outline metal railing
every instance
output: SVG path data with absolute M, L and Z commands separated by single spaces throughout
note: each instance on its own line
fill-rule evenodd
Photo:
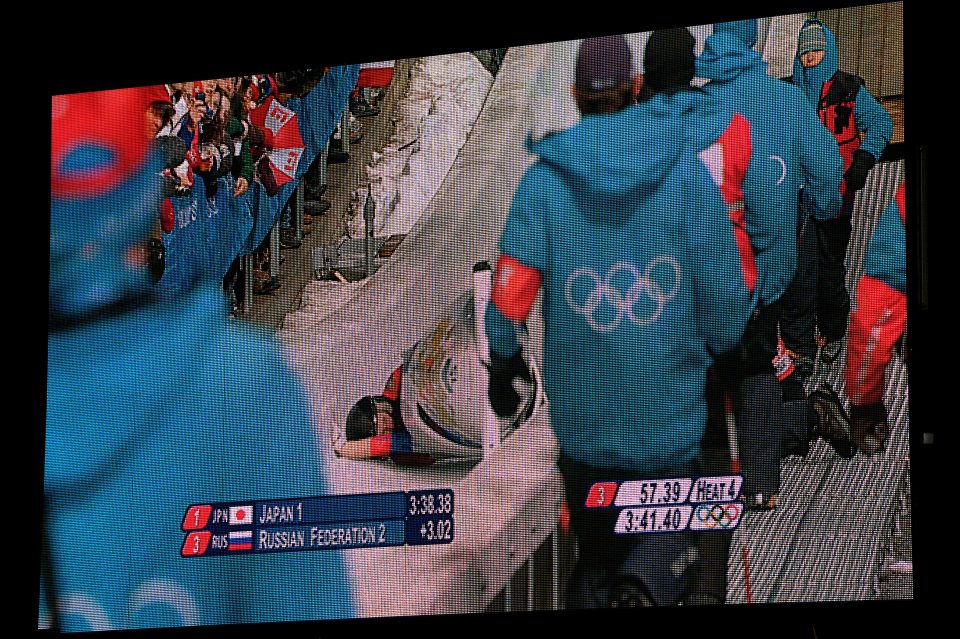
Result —
M 557 529 L 553 531 L 539 547 L 531 554 L 487 607 L 486 612 L 536 611 L 560 609 L 564 599 L 566 584 L 571 574 L 576 558 L 576 550 L 574 537 Z

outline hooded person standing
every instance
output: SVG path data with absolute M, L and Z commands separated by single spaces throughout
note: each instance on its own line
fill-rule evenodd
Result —
M 796 269 L 796 232 L 799 216 L 797 202 L 802 187 L 808 210 L 819 220 L 834 219 L 842 204 L 839 192 L 843 169 L 836 142 L 821 125 L 804 100 L 800 90 L 767 75 L 767 64 L 753 48 L 757 40 L 757 20 L 716 23 L 696 63 L 697 75 L 710 81 L 703 88 L 714 99 L 739 113 L 751 124 L 752 161 L 773 165 L 778 178 L 761 196 L 772 203 L 760 211 L 746 211 L 746 226 L 755 253 L 759 274 L 760 299 L 766 306 L 778 300 L 789 284 Z M 762 215 L 771 211 L 780 215 L 781 219 L 762 219 Z
M 855 194 L 864 187 L 868 173 L 880 158 L 893 133 L 893 125 L 890 116 L 865 87 L 863 78 L 838 69 L 838 49 L 834 34 L 818 19 L 812 18 L 805 21 L 800 31 L 792 81 L 801 89 L 809 106 L 814 109 L 822 124 L 835 137 L 843 162 L 844 178 L 839 190 L 844 202 L 839 213 L 833 220 L 812 220 L 815 234 L 816 268 L 815 279 L 816 309 L 805 309 L 806 318 L 795 318 L 797 330 L 792 330 L 789 324 L 783 338 L 788 348 L 804 356 L 816 352 L 813 330 L 814 322 L 820 335 L 821 360 L 829 365 L 839 357 L 850 310 L 850 299 L 845 283 L 845 259 L 852 228 L 851 220 Z M 815 311 L 815 322 L 809 315 Z
M 824 433 L 846 453 L 850 446 L 842 422 L 822 420 L 823 429 L 817 415 L 842 415 L 842 409 L 817 411 L 807 403 L 802 380 L 788 358 L 778 353 L 778 322 L 781 306 L 797 270 L 798 199 L 802 188 L 811 210 L 822 219 L 833 218 L 841 205 L 838 189 L 843 173 L 836 143 L 809 109 L 798 89 L 767 75 L 767 65 L 753 48 L 757 39 L 756 19 L 715 24 L 696 63 L 697 75 L 709 80 L 702 90 L 711 98 L 734 112 L 733 127 L 740 118 L 750 134 L 738 143 L 747 148 L 738 154 L 728 131 L 722 138 L 725 159 L 746 154 L 749 159 L 743 175 L 744 187 L 744 224 L 755 264 L 760 304 L 738 348 L 719 357 L 708 382 L 708 397 L 711 404 L 710 419 L 704 444 L 705 471 L 714 475 L 731 473 L 723 407 L 728 397 L 735 418 L 737 453 L 744 477 L 743 494 L 748 508 L 768 508 L 775 504 L 780 484 L 780 458 L 790 452 L 805 452 L 811 435 Z M 700 548 L 704 561 L 695 593 L 687 602 L 723 603 L 726 593 L 726 564 L 730 533 L 700 533 Z M 819 394 L 816 399 L 839 408 L 839 398 Z M 729 161 L 724 164 L 725 171 L 737 166 Z
M 661 92 L 631 108 L 635 84 L 629 47 L 622 35 L 583 40 L 579 50 L 573 92 L 583 118 L 577 125 L 530 145 L 539 160 L 528 169 L 517 188 L 500 241 L 492 298 L 485 317 L 492 367 L 488 396 L 498 415 L 513 414 L 521 398 L 512 384 L 517 376 L 529 379 L 517 335 L 542 286 L 545 331 L 543 373 L 545 390 L 551 401 L 551 421 L 560 446 L 560 463 L 580 555 L 568 588 L 567 608 L 676 604 L 690 585 L 697 554 L 689 532 L 616 535 L 615 510 L 587 508 L 586 498 L 594 482 L 695 475 L 706 418 L 704 383 L 712 352 L 724 352 L 737 344 L 754 302 L 743 282 L 736 240 L 722 200 L 706 167 L 686 141 L 687 113 L 697 108 L 698 97 L 686 92 Z M 648 68 L 644 84 L 668 80 Z
M 145 246 L 162 200 L 162 161 L 143 130 L 143 115 L 155 95 L 147 89 L 126 89 L 54 97 L 52 106 L 51 203 L 47 409 L 45 440 L 42 588 L 37 625 L 72 631 L 317 619 L 351 616 L 353 606 L 342 556 L 332 551 L 267 554 L 240 552 L 231 557 L 200 557 L 200 542 L 188 544 L 186 512 L 190 505 L 324 494 L 323 467 L 304 396 L 273 341 L 240 325 L 229 327 L 217 281 L 203 281 L 173 300 L 155 295 Z
M 812 437 L 824 436 L 842 457 L 851 457 L 853 452 L 839 400 L 833 393 L 817 393 L 808 403 L 804 387 L 804 371 L 777 349 L 777 329 L 782 309 L 799 290 L 797 271 L 797 234 L 800 227 L 798 200 L 801 189 L 806 212 L 821 220 L 832 220 L 841 208 L 840 186 L 843 166 L 835 139 L 821 125 L 797 88 L 767 75 L 764 59 L 752 48 L 757 39 L 756 19 L 716 24 L 697 63 L 699 75 L 709 79 L 703 90 L 743 115 L 750 124 L 753 161 L 777 167 L 777 181 L 769 183 L 759 199 L 768 201 L 763 207 L 747 211 L 747 229 L 757 260 L 763 306 L 736 353 L 718 364 L 722 385 L 735 395 L 738 440 L 748 507 L 768 508 L 775 504 L 780 482 L 780 458 L 790 453 L 805 454 Z

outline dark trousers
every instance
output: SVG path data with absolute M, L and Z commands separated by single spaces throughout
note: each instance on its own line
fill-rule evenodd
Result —
M 796 275 L 781 299 L 782 306 L 781 335 L 787 348 L 813 360 L 818 352 L 813 332 L 816 326 L 824 339 L 829 342 L 842 338 L 845 333 L 850 311 L 850 300 L 845 281 L 846 275 L 845 260 L 852 229 L 851 212 L 845 209 L 839 218 L 820 222 L 809 217 L 798 233 L 798 267 Z
M 743 492 L 748 495 L 761 493 L 768 497 L 780 491 L 780 460 L 791 454 L 806 455 L 812 430 L 811 412 L 803 395 L 802 383 L 799 387 L 799 396 L 784 395 L 784 384 L 799 382 L 795 379 L 780 383 L 772 371 L 740 378 L 734 402 L 739 456 L 744 479 Z
M 239 306 L 243 303 L 244 288 L 242 280 L 239 276 L 241 269 L 240 270 L 241 257 L 237 256 L 223 278 L 223 287 L 231 304 Z
M 324 185 L 321 181 L 321 162 L 326 160 L 324 154 L 320 153 L 316 157 L 305 174 L 303 179 L 305 190 L 305 199 L 314 200 L 319 200 L 324 190 Z
M 729 532 L 712 531 L 695 533 L 696 541 L 700 556 L 700 564 L 692 589 L 692 603 L 725 603 L 727 588 L 727 571 L 729 551 L 733 533 Z M 724 399 L 724 390 L 721 386 L 716 366 L 710 371 L 706 388 L 708 408 L 708 420 L 702 444 L 702 475 L 727 475 L 733 472 L 729 438 L 727 432 Z
M 828 343 L 840 339 L 845 335 L 850 309 L 850 300 L 845 281 L 846 275 L 845 260 L 852 229 L 852 220 L 851 211 L 845 210 L 837 219 L 825 221 L 814 221 L 817 239 L 817 324 L 821 335 Z
M 558 464 L 562 474 L 571 516 L 571 527 L 577 539 L 578 558 L 567 587 L 566 608 L 604 608 L 610 606 L 621 586 L 628 585 L 643 592 L 657 605 L 672 605 L 677 603 L 685 593 L 696 570 L 697 561 L 694 536 L 687 532 L 615 534 L 614 529 L 620 508 L 585 508 L 585 502 L 591 486 L 598 481 L 628 481 L 649 478 L 628 470 L 596 467 L 584 464 L 561 454 Z M 675 467 L 658 474 L 661 478 L 697 476 L 697 465 Z
M 754 313 L 737 348 L 719 357 L 709 372 L 706 389 L 708 409 L 708 420 L 702 444 L 702 466 L 704 475 L 720 475 L 733 473 L 726 417 L 726 397 L 730 398 L 733 408 L 738 440 L 738 452 L 744 477 L 744 492 L 755 492 L 754 486 L 768 483 L 770 474 L 774 474 L 773 481 L 779 482 L 779 456 L 770 457 L 764 448 L 780 438 L 780 425 L 772 412 L 774 407 L 766 395 L 773 394 L 779 403 L 780 397 L 772 362 L 777 350 L 777 325 L 779 317 L 779 301 L 773 305 L 758 308 Z M 726 597 L 726 579 L 729 549 L 733 533 L 712 531 L 694 534 L 701 559 L 692 590 L 692 601 L 702 603 L 723 603 Z M 773 388 L 765 387 L 772 380 Z
M 785 346 L 792 351 L 808 358 L 813 361 L 816 356 L 815 330 L 817 307 L 817 232 L 811 218 L 807 217 L 798 229 L 798 241 L 797 270 L 793 279 L 779 301 L 781 313 L 780 322 L 780 333 Z
M 778 302 L 760 309 L 748 325 L 739 348 L 717 358 L 714 378 L 708 381 L 708 403 L 713 405 L 709 413 L 712 422 L 723 418 L 723 395 L 729 395 L 732 400 L 736 429 L 739 458 L 744 479 L 743 490 L 745 494 L 763 493 L 768 496 L 780 491 L 780 459 L 790 454 L 804 454 L 811 434 L 811 413 L 806 404 L 802 382 L 793 375 L 782 382 L 778 381 L 772 363 L 776 350 L 778 321 L 782 314 L 782 304 Z M 718 428 L 708 424 L 708 433 Z M 720 390 L 711 389 L 715 384 Z
M 727 424 L 726 399 L 730 398 L 736 424 L 737 452 L 744 478 L 743 492 L 753 493 L 772 481 L 779 483 L 779 455 L 770 456 L 767 449 L 780 438 L 780 425 L 774 417 L 771 395 L 779 402 L 780 396 L 772 363 L 776 353 L 778 312 L 775 306 L 760 307 L 748 324 L 741 342 L 736 349 L 719 357 L 709 372 L 706 389 L 708 409 L 708 422 L 702 443 L 704 475 L 720 475 L 733 473 Z M 693 603 L 722 603 L 726 601 L 728 556 L 733 532 L 710 532 L 696 533 L 696 541 L 701 559 L 693 589 Z
M 769 338 L 746 334 L 740 351 L 721 357 L 710 372 L 706 389 L 708 408 L 708 422 L 703 441 L 702 469 L 703 475 L 724 475 L 733 471 L 726 420 L 725 396 L 730 396 L 736 425 L 737 453 L 744 479 L 743 490 L 745 494 L 762 493 L 769 496 L 780 491 L 780 459 L 789 454 L 806 454 L 811 432 L 810 412 L 804 399 L 793 399 L 778 380 L 772 366 L 760 369 L 743 364 L 742 354 L 749 352 L 749 344 L 767 344 Z M 721 603 L 725 601 L 727 589 L 727 569 L 732 532 L 703 532 L 695 534 L 700 557 L 698 570 L 692 589 L 692 603 Z M 778 314 L 775 306 L 760 312 L 769 315 L 752 324 L 747 332 L 768 330 L 771 319 L 775 320 Z M 754 352 L 752 359 L 756 361 L 770 353 Z M 773 336 L 775 341 L 777 323 L 773 322 Z

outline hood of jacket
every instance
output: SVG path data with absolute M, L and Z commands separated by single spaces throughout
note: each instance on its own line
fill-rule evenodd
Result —
M 818 19 L 812 18 L 805 21 L 801 30 L 812 24 L 818 24 L 824 29 L 826 44 L 824 59 L 817 66 L 810 68 L 804 68 L 801 62 L 799 52 L 795 57 L 793 75 L 793 83 L 802 89 L 808 101 L 814 105 L 818 104 L 823 83 L 831 79 L 839 68 L 839 61 L 836 38 L 832 31 Z
M 566 130 L 552 134 L 535 143 L 528 142 L 529 148 L 562 176 L 581 205 L 581 214 L 595 222 L 621 223 L 633 215 L 636 208 L 627 206 L 609 206 L 613 202 L 634 198 L 642 199 L 657 189 L 677 163 L 684 149 L 694 145 L 700 150 L 719 137 L 725 123 L 723 112 L 715 101 L 700 90 L 690 89 L 671 94 L 659 93 L 644 101 L 614 114 L 585 115 L 578 124 Z
M 757 29 L 756 20 L 743 20 L 715 24 L 713 34 L 706 39 L 702 55 L 696 61 L 696 76 L 716 81 L 726 81 L 734 79 L 742 73 L 757 68 L 764 70 L 765 64 L 761 55 L 752 49 L 757 39 Z

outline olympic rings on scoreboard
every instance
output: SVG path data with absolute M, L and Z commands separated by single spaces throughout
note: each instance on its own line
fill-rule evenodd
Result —
M 741 512 L 741 505 L 734 503 L 727 503 L 725 504 L 701 504 L 695 509 L 694 516 L 702 528 L 711 529 L 715 528 L 726 529 L 733 527 L 738 523 Z

